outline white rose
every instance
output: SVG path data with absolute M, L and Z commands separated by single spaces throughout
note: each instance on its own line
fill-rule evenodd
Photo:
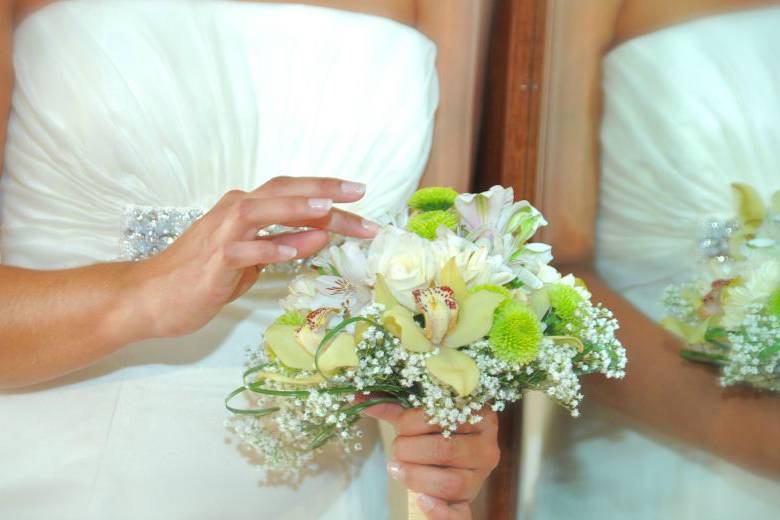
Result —
M 411 290 L 428 286 L 440 268 L 433 252 L 432 242 L 412 233 L 404 231 L 394 227 L 386 227 L 372 242 L 368 251 L 368 260 L 369 272 L 373 274 L 381 274 L 395 297 L 401 304 L 411 309 L 415 309 L 415 305 Z

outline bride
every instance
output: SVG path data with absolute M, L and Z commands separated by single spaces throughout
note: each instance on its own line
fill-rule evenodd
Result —
M 1 6 L 0 100 L 5 167 L 0 182 L 0 412 L 0 518 L 285 518 L 383 518 L 386 513 L 384 460 L 371 432 L 354 478 L 345 478 L 336 459 L 296 489 L 268 483 L 225 437 L 223 397 L 240 376 L 244 347 L 254 344 L 275 313 L 296 260 L 312 255 L 326 244 L 330 232 L 369 239 L 377 232 L 376 217 L 401 206 L 417 185 L 428 157 L 438 96 L 433 43 L 408 25 L 435 7 L 388 1 L 373 3 L 377 17 L 316 7 L 220 1 L 62 1 L 18 0 Z M 392 422 L 400 436 L 390 473 L 421 495 L 420 506 L 432 519 L 468 519 L 468 505 L 497 460 L 495 415 L 488 412 L 479 433 L 455 436 L 451 443 L 431 434 L 420 413 L 387 407 L 373 414 Z M 448 124 L 436 142 L 453 145 L 468 139 L 452 116 L 452 89 L 443 89 L 441 120 Z M 259 230 L 276 223 L 310 230 L 256 238 Z M 335 7 L 366 6 L 346 0 L 326 3 Z M 452 68 L 452 56 L 442 55 L 443 66 Z
M 578 421 L 555 418 L 547 430 L 533 518 L 630 519 L 776 519 L 780 510 L 780 452 L 776 446 L 780 428 L 780 401 L 776 395 L 720 387 L 714 371 L 679 359 L 679 341 L 654 323 L 663 316 L 662 297 L 664 286 L 693 278 L 701 264 L 697 246 L 708 219 L 726 220 L 734 216 L 730 184 L 736 182 L 749 183 L 766 195 L 780 188 L 778 133 L 780 106 L 776 57 L 780 44 L 780 7 L 753 0 L 696 0 L 678 1 L 596 0 L 569 6 L 561 33 L 578 52 L 567 64 L 563 84 L 578 86 L 561 92 L 563 105 L 556 154 L 571 158 L 572 165 L 556 164 L 554 170 L 578 172 L 572 184 L 557 178 L 557 186 L 568 186 L 579 199 L 554 194 L 564 207 L 557 211 L 542 204 L 555 229 L 557 212 L 570 223 L 569 233 L 594 244 L 596 273 L 586 268 L 580 271 L 597 298 L 619 315 L 630 361 L 626 379 L 619 384 L 596 380 L 586 381 L 586 408 Z M 570 199 L 595 208 L 595 186 L 599 186 L 595 241 L 591 227 L 594 215 L 573 209 Z M 585 149 L 600 140 L 600 157 L 592 162 Z M 588 175 L 591 165 L 600 164 L 600 180 Z M 601 90 L 602 114 L 594 114 Z M 609 407 L 592 405 L 595 399 Z M 573 154 L 562 153 L 569 144 Z

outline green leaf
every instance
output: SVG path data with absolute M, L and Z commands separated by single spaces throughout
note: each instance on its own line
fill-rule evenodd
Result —
M 247 390 L 247 387 L 243 386 L 231 392 L 225 399 L 225 403 L 226 409 L 235 414 L 242 415 L 265 416 L 279 411 L 279 407 L 261 408 L 251 409 L 235 408 L 229 404 L 233 398 Z
M 723 366 L 729 361 L 727 357 L 722 355 L 709 353 L 688 349 L 682 349 L 680 352 L 681 357 L 687 360 L 697 362 L 714 365 L 715 366 Z

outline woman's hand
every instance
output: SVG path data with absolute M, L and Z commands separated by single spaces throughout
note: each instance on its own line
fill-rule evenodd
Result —
M 136 264 L 133 275 L 139 289 L 138 296 L 144 305 L 142 326 L 154 336 L 176 336 L 192 332 L 202 327 L 227 303 L 242 295 L 256 282 L 260 271 L 265 265 L 310 256 L 328 244 L 329 231 L 360 238 L 372 238 L 379 229 L 376 225 L 350 213 L 332 208 L 333 202 L 353 202 L 362 198 L 365 192 L 364 184 L 329 178 L 304 178 L 276 177 L 252 192 L 230 191 L 206 214 L 160 255 Z M 257 234 L 260 229 L 273 224 L 314 229 L 259 238 Z
M 475 425 L 465 425 L 449 438 L 442 437 L 440 428 L 429 423 L 421 409 L 404 409 L 400 405 L 386 404 L 367 409 L 364 414 L 390 422 L 398 435 L 393 444 L 394 459 L 388 463 L 388 470 L 392 478 L 400 481 L 411 490 L 420 494 L 418 505 L 430 520 L 467 520 L 471 518 L 469 504 L 477 495 L 486 479 L 499 462 L 500 452 L 497 441 L 498 422 L 496 413 L 488 410 L 481 412 L 483 420 Z

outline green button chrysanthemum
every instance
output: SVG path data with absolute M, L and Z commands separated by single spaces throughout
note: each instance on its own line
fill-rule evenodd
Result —
M 507 300 L 499 306 L 495 313 L 493 325 L 488 336 L 492 347 L 497 357 L 505 361 L 513 363 L 526 364 L 531 362 L 537 358 L 542 337 L 542 329 L 536 314 L 529 307 L 511 300 Z
M 583 297 L 572 287 L 561 284 L 553 284 L 546 288 L 552 309 L 560 321 L 560 325 L 553 332 L 557 334 L 564 334 L 572 332 L 563 328 L 567 324 L 572 324 L 575 328 L 579 326 L 580 321 L 576 313 L 583 301 Z
M 436 231 L 439 226 L 443 225 L 455 231 L 459 221 L 457 215 L 448 211 L 442 210 L 435 210 L 413 215 L 409 220 L 407 226 L 408 230 L 420 236 L 429 240 L 434 240 L 436 237 Z
M 276 318 L 273 323 L 281 325 L 290 325 L 301 326 L 305 324 L 306 318 L 304 314 L 297 311 L 289 311 L 284 314 Z
M 445 187 L 428 187 L 420 189 L 413 194 L 407 203 L 410 208 L 422 211 L 446 210 L 453 206 L 455 200 L 458 194 L 455 190 Z

